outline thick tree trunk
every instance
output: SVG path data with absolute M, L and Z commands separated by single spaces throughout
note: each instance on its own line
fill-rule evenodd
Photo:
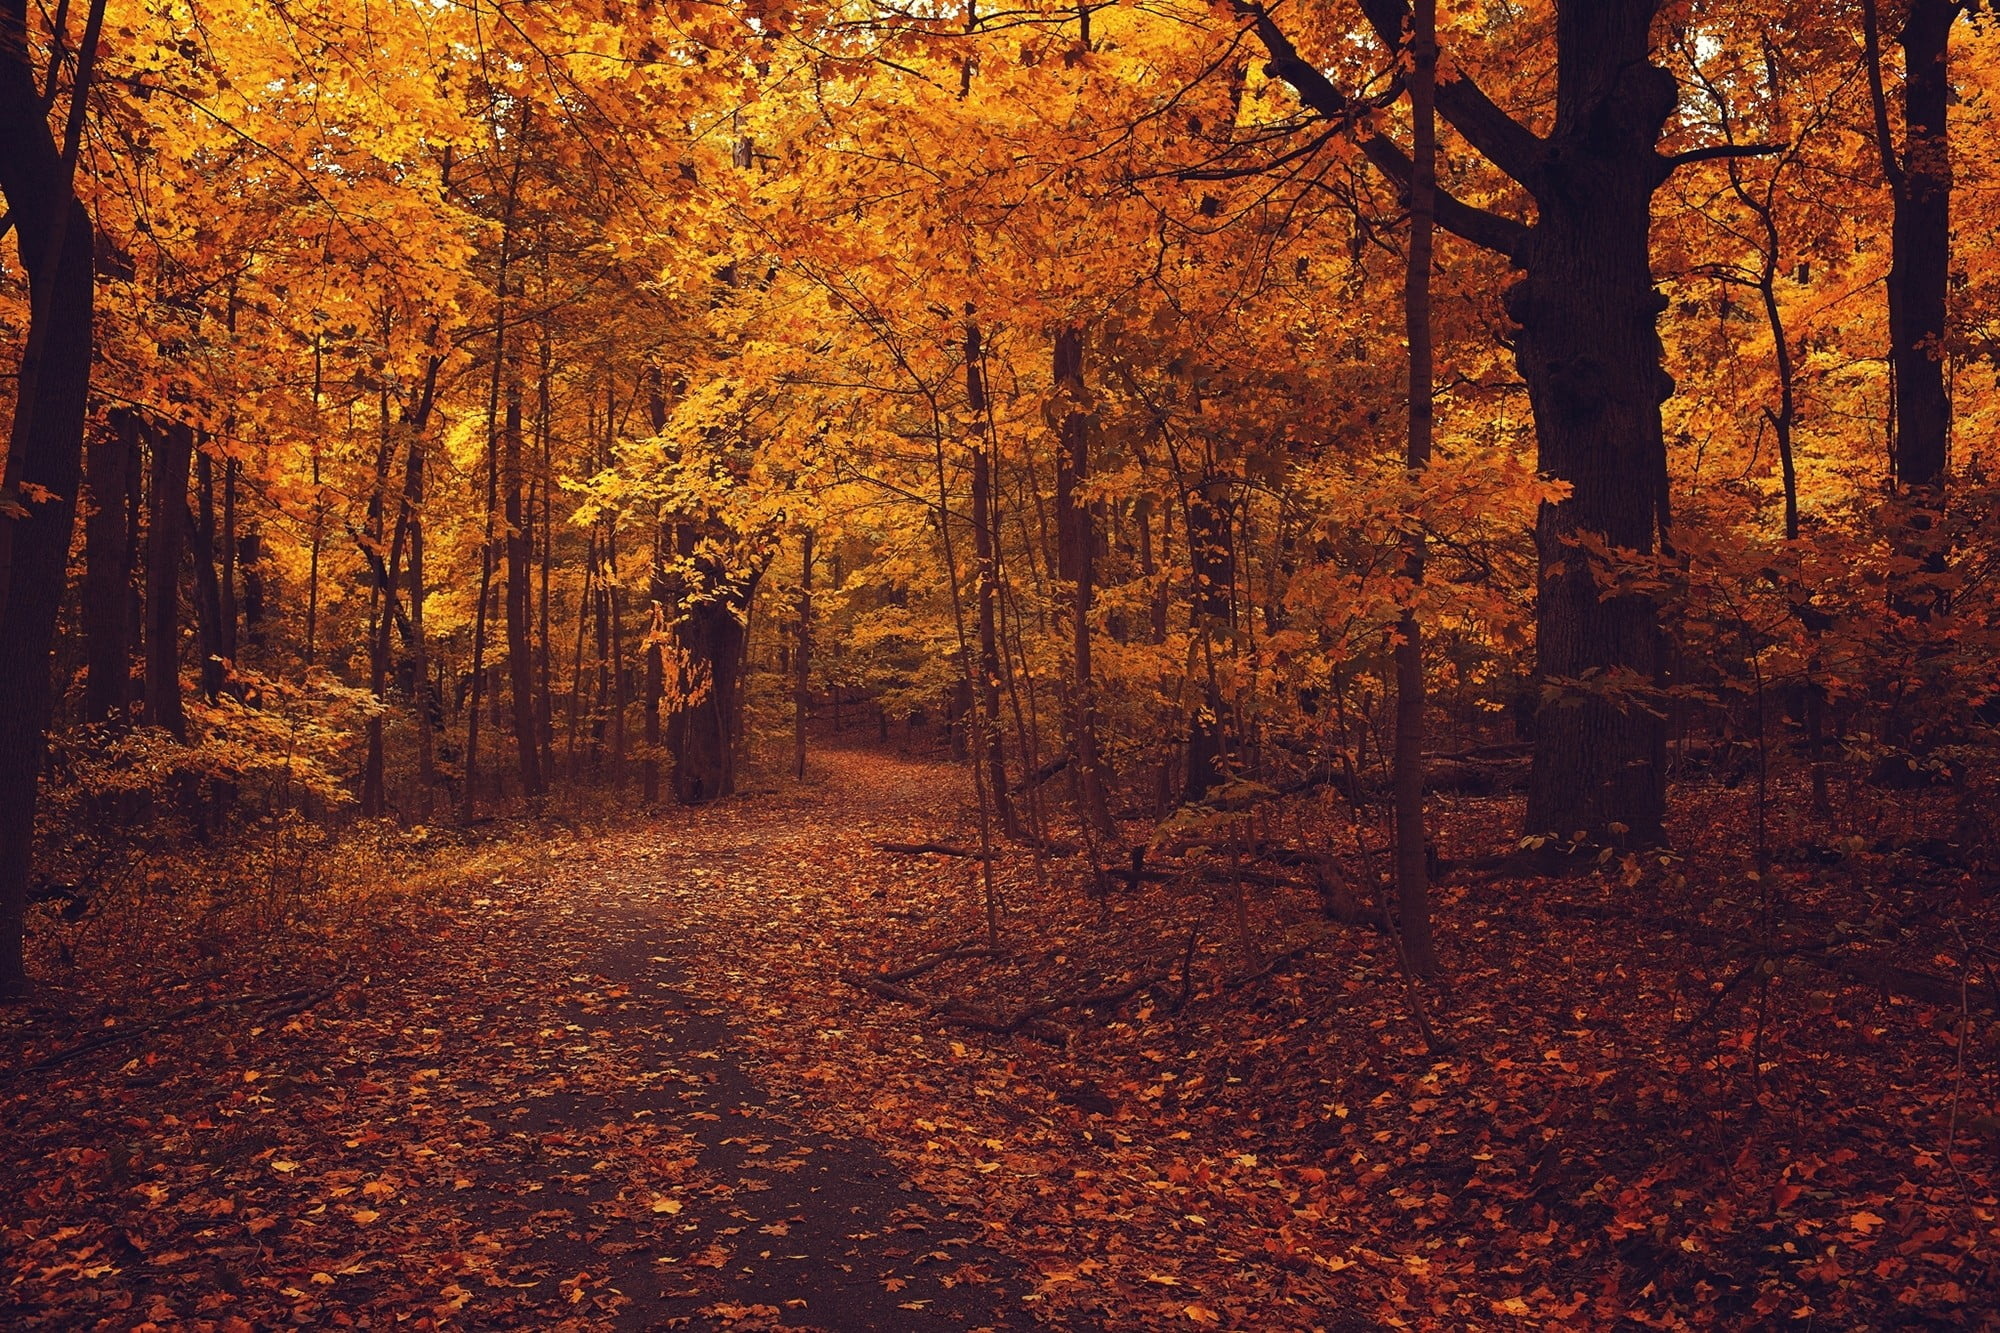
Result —
M 146 666 L 144 715 L 146 722 L 184 739 L 186 731 L 179 676 L 180 656 L 179 586 L 189 467 L 193 450 L 193 430 L 180 422 L 158 423 L 151 432 L 152 458 L 148 511 L 146 590 Z
M 673 692 L 680 704 L 669 721 L 669 745 L 674 755 L 674 794 L 681 804 L 700 804 L 734 793 L 736 716 L 745 632 L 742 613 L 754 588 L 754 581 L 730 582 L 720 570 L 702 570 L 706 592 L 683 603 L 674 629 L 682 669 L 690 673 Z
M 1487 158 L 1525 187 L 1537 203 L 1538 220 L 1530 227 L 1437 192 L 1437 222 L 1466 239 L 1509 256 L 1525 275 L 1507 293 L 1507 311 L 1521 327 L 1514 347 L 1536 420 L 1539 469 L 1573 486 L 1571 497 L 1543 508 L 1538 520 L 1537 644 L 1542 691 L 1528 810 L 1529 831 L 1647 844 L 1663 837 L 1665 729 L 1656 704 L 1667 661 L 1658 605 L 1644 593 L 1607 594 L 1594 552 L 1617 564 L 1620 550 L 1650 557 L 1666 527 L 1666 458 L 1659 406 L 1672 391 L 1654 321 L 1665 303 L 1652 284 L 1649 259 L 1650 199 L 1677 164 L 1654 147 L 1678 97 L 1673 77 L 1650 60 L 1657 0 L 1564 0 L 1555 7 L 1556 103 L 1553 128 L 1543 137 L 1511 118 L 1463 74 L 1438 83 L 1436 108 Z M 1324 118 L 1352 124 L 1359 108 L 1295 48 L 1265 9 L 1249 8 L 1276 73 Z M 1363 154 L 1393 179 L 1410 180 L 1411 160 L 1387 135 L 1365 128 L 1358 135 Z M 1401 48 L 1411 14 L 1404 0 L 1360 0 L 1381 40 Z
M 1667 657 L 1656 601 L 1644 594 L 1606 595 L 1605 579 L 1617 577 L 1593 559 L 1592 546 L 1650 556 L 1663 527 L 1665 448 L 1659 406 L 1673 391 L 1654 321 L 1665 303 L 1653 285 L 1649 254 L 1650 196 L 1667 175 L 1653 145 L 1677 98 L 1672 76 L 1649 61 L 1651 3 L 1565 4 L 1560 10 L 1557 116 L 1548 162 L 1535 193 L 1541 212 L 1518 257 L 1526 274 L 1507 294 L 1507 312 L 1521 325 L 1514 351 L 1535 413 L 1539 470 L 1572 484 L 1570 498 L 1542 506 L 1538 519 L 1537 665 L 1544 693 L 1537 718 L 1527 817 L 1528 831 L 1650 845 L 1663 839 L 1665 727 L 1651 691 L 1661 683 Z
M 1941 492 L 1947 474 L 1950 409 L 1945 380 L 1945 343 L 1951 247 L 1950 208 L 1953 183 L 1949 138 L 1950 87 L 1948 53 L 1951 30 L 1963 7 L 1959 0 L 1910 0 L 1907 18 L 1898 38 L 1905 60 L 1903 88 L 1904 141 L 1898 169 L 1891 177 L 1893 208 L 1891 260 L 1887 289 L 1896 416 L 1895 465 L 1899 484 L 1913 490 Z M 1935 495 L 1919 501 L 1934 508 Z
M 83 611 L 87 664 L 85 717 L 94 722 L 125 723 L 131 694 L 130 587 L 134 565 L 126 503 L 136 462 L 139 421 L 133 409 L 121 408 L 110 412 L 109 428 L 88 453 L 89 514 L 85 524 L 86 562 Z
M 8 441 L 6 480 L 15 489 L 1 498 L 20 510 L 2 517 L 5 562 L 0 562 L 0 998 L 16 998 L 28 990 L 22 953 L 38 779 L 52 698 L 51 655 L 66 573 L 81 473 L 94 326 L 93 236 L 90 218 L 71 188 L 71 161 L 54 141 L 31 63 L 24 0 L 0 2 L 0 191 L 12 215 L 31 294 L 30 327 L 16 381 L 15 411 Z M 103 7 L 94 8 L 85 50 L 94 49 Z M 71 123 L 81 128 L 81 105 L 72 108 Z M 73 97 L 88 93 L 87 71 Z
M 1098 742 L 1090 624 L 1093 599 L 1095 540 L 1091 507 L 1081 495 L 1089 475 L 1090 416 L 1087 409 L 1084 373 L 1084 328 L 1070 324 L 1058 330 L 1054 339 L 1053 381 L 1062 403 L 1056 476 L 1059 574 L 1070 583 L 1072 694 L 1071 741 L 1079 817 L 1093 830 L 1108 835 L 1116 829 L 1109 812 Z

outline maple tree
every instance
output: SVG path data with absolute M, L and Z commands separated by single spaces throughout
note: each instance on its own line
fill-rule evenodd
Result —
M 1308 1326 L 1348 1267 L 1385 1277 L 1382 1318 L 1597 1323 L 1960 1316 L 1991 1297 L 1991 1081 L 2000 625 L 1991 448 L 1999 389 L 1994 10 L 1973 0 L 1571 0 L 896 6 L 615 0 L 31 5 L 0 2 L 0 333 L 9 434 L 0 502 L 0 986 L 20 1024 L 17 1087 L 45 1074 L 88 1097 L 98 1045 L 59 1012 L 227 1014 L 232 976 L 324 1075 L 341 1022 L 390 1043 L 352 966 L 395 920 L 415 934 L 487 915 L 622 988 L 644 969 L 528 890 L 453 898 L 498 844 L 573 890 L 581 820 L 616 848 L 619 895 L 666 846 L 750 847 L 767 896 L 688 877 L 668 893 L 710 968 L 684 985 L 745 1015 L 744 1068 L 815 1089 L 822 1130 L 875 1136 L 900 1169 L 972 1209 L 1010 1216 L 1035 1168 L 1070 1172 L 1002 1248 L 1031 1309 L 1116 1322 Z M 439 961 L 567 993 L 570 973 L 495 960 L 484 939 L 396 953 L 398 1003 L 478 1011 Z M 675 1127 L 618 1141 L 617 1242 L 667 1245 L 642 1164 L 699 1150 Z M 51 1236 L 104 1221 L 0 1216 L 37 1258 L 35 1319 L 77 1319 Z M 1906 1165 L 1867 1165 L 1869 1097 L 1937 1133 Z M 352 1275 L 330 1252 L 213 1325 L 325 1296 Z M 1761 1151 L 1673 1168 L 1706 1115 Z M 801 1050 L 772 1010 L 836 1028 L 869 1009 L 858 1045 Z M 319 1200 L 378 1217 L 409 1181 L 386 1175 Z M 352 1310 L 467 1309 L 389 1280 Z M 788 1317 L 715 1279 L 693 1282 L 739 1323 Z M 1178 1277 L 1167 1252 L 1207 1227 L 1228 1259 Z M 110 1039 L 154 1060 L 183 1039 L 165 1018 Z M 966 1180 L 939 1158 L 947 1123 L 987 1150 Z M 49 1138 L 53 1159 L 123 1182 L 125 1167 Z M 1299 1288 L 1257 1309 L 1257 1265 Z M 1644 1144 L 1650 1166 L 1619 1159 L 1606 1124 Z M 1787 1146 L 1758 1127 L 1766 1115 L 1813 1127 Z

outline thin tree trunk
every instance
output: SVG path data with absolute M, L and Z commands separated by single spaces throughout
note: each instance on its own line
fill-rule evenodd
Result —
M 121 407 L 110 412 L 109 429 L 88 453 L 89 514 L 85 524 L 86 560 L 83 606 L 87 664 L 86 715 L 89 721 L 122 724 L 128 721 L 131 677 L 131 646 L 128 621 L 133 559 L 127 515 L 127 498 L 136 461 L 139 420 L 135 410 Z
M 968 412 L 980 422 L 981 441 L 971 452 L 971 511 L 977 584 L 976 593 L 977 674 L 974 719 L 978 732 L 977 759 L 986 765 L 995 816 L 1005 837 L 1018 840 L 1022 835 L 1020 821 L 1008 794 L 1000 703 L 1003 666 L 997 636 L 999 590 L 997 505 L 990 450 L 993 442 L 984 372 L 984 355 L 979 324 L 968 321 L 963 339 Z
M 550 390 L 550 346 L 544 339 L 537 401 L 537 432 L 539 439 L 539 465 L 536 486 L 530 489 L 531 502 L 538 486 L 540 497 L 540 548 L 535 646 L 536 674 L 536 722 L 540 756 L 540 769 L 545 789 L 553 789 L 556 781 L 552 680 L 551 582 L 554 559 L 553 447 Z M 536 509 L 530 504 L 531 533 Z
M 656 504 L 652 517 L 652 545 L 648 584 L 649 626 L 645 644 L 645 665 L 642 734 L 645 753 L 641 768 L 643 804 L 649 809 L 656 807 L 660 798 L 661 714 L 665 688 L 664 639 L 667 633 L 668 582 L 666 572 L 667 536 L 664 515 Z M 649 372 L 649 421 L 656 438 L 665 430 L 668 412 L 662 374 L 656 367 Z
M 198 639 L 200 692 L 206 702 L 215 703 L 224 685 L 220 593 L 216 563 L 217 531 L 212 460 L 207 448 L 198 448 L 195 457 L 197 513 L 190 517 Z
M 461 817 L 468 822 L 477 814 L 477 754 L 485 670 L 484 657 L 489 595 L 494 571 L 500 464 L 500 394 L 507 363 L 508 281 L 513 251 L 515 214 L 521 177 L 524 168 L 530 103 L 522 101 L 517 149 L 503 206 L 500 242 L 496 271 L 493 358 L 486 403 L 486 487 L 480 573 L 474 631 L 470 706 L 468 714 L 464 783 L 461 801 Z
M 1095 538 L 1090 506 L 1081 495 L 1089 475 L 1088 455 L 1090 423 L 1085 403 L 1084 328 L 1068 324 L 1057 332 L 1054 345 L 1053 381 L 1063 401 L 1056 479 L 1060 574 L 1071 583 L 1070 614 L 1072 669 L 1072 745 L 1080 818 L 1093 832 L 1109 835 L 1116 830 L 1109 811 L 1098 745 L 1090 629 Z
M 624 607 L 616 541 L 616 521 L 607 526 L 605 545 L 606 601 L 609 630 L 611 705 L 610 719 L 612 769 L 614 789 L 623 793 L 627 779 L 627 682 L 626 663 L 623 652 L 623 621 Z
M 224 455 L 219 561 L 221 628 L 220 642 L 225 660 L 233 665 L 239 650 L 239 603 L 237 590 L 239 553 L 237 525 L 237 479 L 239 465 L 233 456 Z
M 1405 461 L 1413 481 L 1420 478 L 1430 459 L 1433 427 L 1433 355 L 1430 322 L 1430 284 L 1433 247 L 1436 137 L 1433 104 L 1436 61 L 1436 0 L 1414 0 L 1410 92 L 1414 130 L 1409 194 L 1411 225 L 1406 274 L 1406 323 L 1408 343 L 1408 436 Z M 1421 622 L 1413 605 L 1401 617 L 1395 658 L 1397 689 L 1395 724 L 1394 794 L 1399 922 L 1403 946 L 1411 971 L 1427 978 L 1437 971 L 1429 898 L 1425 792 L 1426 693 Z M 1414 598 L 1425 577 L 1425 536 L 1419 528 L 1408 535 L 1404 569 Z
M 531 537 L 523 504 L 522 467 L 522 395 L 518 381 L 508 386 L 505 426 L 502 435 L 502 466 L 505 500 L 505 612 L 512 721 L 523 792 L 532 799 L 545 794 L 540 765 L 539 726 L 535 703 L 535 680 L 532 639 Z
M 180 690 L 179 586 L 189 467 L 193 446 L 193 430 L 182 422 L 166 422 L 152 430 L 152 473 L 150 482 L 147 555 L 145 721 L 185 740 L 186 726 Z
M 801 536 L 801 570 L 796 609 L 797 619 L 793 659 L 793 776 L 799 780 L 805 779 L 807 755 L 807 726 L 810 707 L 810 682 L 809 669 L 812 640 L 814 532 L 807 528 Z
M 322 490 L 319 432 L 315 429 L 311 445 L 312 508 L 305 641 L 302 654 L 302 662 L 309 667 L 314 663 L 316 654 L 321 552 L 324 538 L 325 503 Z M 323 351 L 321 334 L 316 333 L 313 350 L 313 378 L 312 397 L 315 425 L 318 426 L 323 389 Z

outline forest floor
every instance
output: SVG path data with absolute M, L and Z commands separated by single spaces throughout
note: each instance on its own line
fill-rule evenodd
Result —
M 884 850 L 879 842 L 974 844 L 963 768 L 874 751 L 816 753 L 813 779 L 583 835 L 547 825 L 454 886 L 425 885 L 298 941 L 296 973 L 220 969 L 133 1008 L 60 992 L 0 1023 L 0 1323 L 31 1328 L 248 1330 L 283 1324 L 439 1328 L 1243 1328 L 1992 1325 L 2000 1291 L 1994 993 L 1974 947 L 1994 886 L 1951 867 L 1883 804 L 1844 854 L 1799 854 L 1748 882 L 1734 795 L 1695 809 L 1676 858 L 1553 878 L 1508 867 L 1457 876 L 1439 893 L 1446 984 L 1422 993 L 1438 1044 L 1425 1041 L 1392 947 L 1377 930 L 1329 921 L 1287 872 L 1190 876 L 1104 896 L 1076 865 L 1010 850 L 997 867 L 1002 950 L 987 952 L 979 861 Z M 1445 803 L 1445 855 L 1487 851 L 1511 815 L 1497 798 Z

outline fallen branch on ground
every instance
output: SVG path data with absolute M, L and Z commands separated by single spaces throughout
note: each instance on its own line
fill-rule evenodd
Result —
M 1037 1026 L 1058 1031 L 1067 1041 L 1068 1031 L 1046 1021 L 1050 1015 L 1072 1008 L 1091 1008 L 1117 1004 L 1166 979 L 1168 973 L 1149 973 L 1131 982 L 1107 990 L 1052 999 L 1029 1005 L 1008 1016 L 999 1016 L 952 999 L 931 997 L 882 977 L 853 973 L 842 973 L 842 981 L 882 997 L 921 1008 L 944 1023 L 999 1035 L 1011 1035 L 1025 1031 L 1038 1036 L 1048 1035 Z
M 1614 919 L 1681 935 L 1693 941 L 1740 956 L 1747 954 L 1770 959 L 1797 959 L 1852 981 L 1876 987 L 1907 999 L 1951 1008 L 1961 1004 L 1961 982 L 1952 978 L 1896 964 L 1876 956 L 1835 953 L 1847 941 L 1823 942 L 1792 935 L 1778 938 L 1765 950 L 1753 939 L 1677 917 L 1645 915 L 1589 904 L 1556 901 L 1546 904 L 1552 913 L 1598 920 Z M 1989 1012 L 2000 1012 L 2000 997 L 1990 994 L 1976 998 L 1977 1006 Z
M 984 945 L 977 945 L 967 941 L 947 948 L 902 968 L 889 970 L 875 974 L 877 979 L 885 982 L 894 983 L 910 980 L 947 962 L 966 958 L 995 956 L 996 951 Z
M 254 1003 L 275 1003 L 278 1007 L 260 1017 L 262 1025 L 300 1013 L 332 995 L 336 988 L 328 986 L 274 994 L 219 998 L 194 1004 L 158 1018 L 125 1026 L 96 1036 L 11 1071 L 9 1078 L 53 1068 L 79 1057 L 167 1027 L 207 1012 Z
M 878 841 L 872 845 L 879 850 L 900 854 L 931 854 L 978 860 L 986 859 L 988 854 L 975 849 L 930 841 L 913 843 Z

